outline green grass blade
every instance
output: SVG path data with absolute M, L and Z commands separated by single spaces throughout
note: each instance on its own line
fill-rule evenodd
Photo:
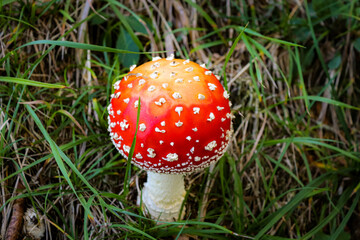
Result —
M 342 149 L 327 143 L 325 143 L 325 141 L 330 142 L 336 142 L 336 141 L 328 139 L 324 139 L 307 137 L 296 137 L 292 138 L 287 138 L 272 140 L 268 140 L 264 142 L 264 145 L 268 146 L 270 145 L 274 145 L 280 143 L 284 143 L 290 141 L 292 141 L 292 143 L 301 144 L 311 146 L 316 145 L 324 147 L 331 150 L 335 151 L 356 161 L 360 162 L 360 157 L 359 157 L 357 152 L 352 153 L 352 152 L 345 150 Z
M 214 41 L 202 44 L 199 45 L 192 49 L 189 54 L 191 54 L 201 49 L 204 49 L 216 46 L 223 44 L 223 42 L 219 40 L 218 41 Z
M 8 77 L 0 76 L 0 82 L 4 82 L 18 84 L 26 85 L 31 86 L 46 88 L 68 88 L 67 86 L 56 84 L 47 83 L 35 81 L 27 79 L 11 77 Z
M 204 9 L 195 2 L 191 0 L 185 0 L 185 1 L 199 12 L 205 19 L 215 31 L 218 30 L 218 27 L 216 23 Z M 223 34 L 218 33 L 218 35 L 225 45 L 227 42 L 222 35 Z
M 71 113 L 63 109 L 59 109 L 61 110 L 56 111 L 51 115 L 48 125 L 51 125 L 51 123 L 54 119 L 55 115 L 59 113 L 69 118 L 77 127 L 82 133 L 84 135 L 86 135 L 86 132 L 85 131 L 80 124 Z
M 329 240 L 337 240 L 339 236 L 344 230 L 350 218 L 353 214 L 356 207 L 359 203 L 360 196 L 360 192 L 357 192 L 355 199 L 354 199 L 352 204 L 350 207 L 350 208 L 345 216 L 342 220 L 340 224 L 335 232 L 331 234 L 331 239 Z
M 222 70 L 222 74 L 224 77 L 224 85 L 227 92 L 228 90 L 227 81 L 225 71 L 228 61 L 229 63 L 230 58 L 234 51 L 237 44 L 240 40 L 241 39 L 244 32 L 244 31 L 248 25 L 247 23 L 246 25 L 242 31 L 240 33 L 235 40 L 228 53 L 226 56 L 224 64 Z
M 1 183 L 17 175 L 18 174 L 31 168 L 55 156 L 51 153 L 47 155 L 25 166 L 24 165 L 22 169 L 20 169 L 4 178 L 5 179 L 0 179 L 0 183 Z M 82 138 L 76 141 L 65 144 L 61 146 L 60 147 L 61 151 L 65 151 L 69 149 L 79 145 L 85 142 L 90 141 L 99 137 L 98 135 L 93 135 L 91 136 Z
M 10 20 L 16 21 L 20 23 L 24 24 L 30 27 L 31 27 L 36 30 L 39 31 L 38 28 L 37 28 L 33 25 L 25 21 L 15 18 L 1 14 L 0 13 L 0 17 L 6 18 Z M 1 0 L 0 1 L 0 8 L 1 6 Z
M 124 191 L 123 195 L 126 196 L 128 192 L 129 182 L 130 182 L 131 168 L 131 163 L 135 147 L 136 143 L 137 134 L 139 122 L 140 117 L 140 113 L 141 103 L 140 98 L 139 96 L 138 103 L 137 120 L 135 132 L 132 143 L 129 153 L 127 161 L 126 171 L 124 181 Z
M 261 229 L 255 237 L 254 239 L 259 239 L 272 227 L 287 213 L 297 206 L 298 206 L 301 201 L 312 196 L 320 193 L 326 191 L 326 189 L 316 189 L 319 185 L 323 183 L 330 175 L 331 174 L 327 173 L 316 179 L 315 179 L 304 188 L 287 204 L 283 207 L 278 210 L 274 213 L 265 218 L 264 221 L 269 221 L 265 226 L 261 228 Z
M 2 7 L 6 5 L 17 1 L 18 0 L 0 0 L 0 7 Z
M 326 65 L 322 54 L 320 49 L 318 40 L 316 37 L 314 27 L 311 18 L 311 14 L 309 10 L 308 4 L 308 0 L 306 0 L 304 1 L 305 9 L 306 13 L 307 21 L 314 44 L 315 48 L 319 58 L 320 63 L 328 80 L 330 81 L 331 79 L 328 70 L 327 65 Z
M 263 38 L 272 42 L 278 43 L 281 44 L 288 46 L 298 47 L 302 47 L 304 46 L 294 43 L 293 43 L 279 39 L 274 38 L 263 35 L 251 29 L 245 29 L 245 32 L 248 34 L 259 37 Z M 244 27 L 238 26 L 236 26 L 240 31 L 244 29 Z
M 197 39 L 197 41 L 201 41 L 220 32 L 227 30 L 232 28 L 240 32 L 241 32 L 243 29 L 246 34 L 261 38 L 262 38 L 269 41 L 291 47 L 302 47 L 303 49 L 303 46 L 298 44 L 286 41 L 279 39 L 266 36 L 259 33 L 254 30 L 240 26 L 234 25 L 226 25 L 226 26 L 219 28 Z
M 88 50 L 95 51 L 103 52 L 122 53 L 141 54 L 145 54 L 141 52 L 134 52 L 126 50 L 117 49 L 103 46 L 90 44 L 74 42 L 70 41 L 47 40 L 36 40 L 38 41 L 33 41 L 25 44 L 21 46 L 16 49 L 17 50 L 24 47 L 32 45 L 47 44 L 55 46 L 60 46 L 72 48 Z
M 34 121 L 42 133 L 49 144 L 57 164 L 58 164 L 59 168 L 63 175 L 63 176 L 68 183 L 71 188 L 82 204 L 85 206 L 85 204 L 78 195 L 68 175 L 68 173 L 60 154 L 60 150 L 47 132 L 45 128 L 43 126 L 40 120 L 37 116 L 33 109 L 28 105 L 25 105 L 25 107 L 28 111 L 34 120 Z
M 308 113 L 309 114 L 310 114 L 309 107 L 309 100 L 305 85 L 302 72 L 302 68 L 301 66 L 298 48 L 295 48 L 295 61 L 297 66 L 299 77 L 300 83 L 300 87 L 299 85 L 301 92 L 302 90 L 303 97 L 305 101 L 306 109 Z
M 113 224 L 108 227 L 115 228 L 122 228 L 126 229 L 131 230 L 140 234 L 148 238 L 149 239 L 155 240 L 157 239 L 148 234 L 142 231 L 141 230 L 131 226 L 122 224 Z
M 116 4 L 111 3 L 111 7 L 115 13 L 118 17 L 121 23 L 124 27 L 126 30 L 130 35 L 132 39 L 139 48 L 141 50 L 145 49 L 144 48 L 141 42 L 134 32 L 124 15 L 121 13 L 115 5 Z M 112 2 L 114 1 L 110 1 L 108 2 Z
M 321 231 L 330 221 L 334 219 L 337 215 L 343 208 L 347 201 L 348 201 L 352 191 L 352 188 L 348 187 L 341 196 L 338 203 L 326 218 L 321 220 L 320 222 L 317 226 L 312 229 L 303 236 L 300 238 L 305 240 L 310 238 L 314 236 L 317 232 Z M 332 239 L 337 239 L 332 236 L 331 240 Z M 357 199 L 359 199 L 359 195 L 358 194 Z M 355 202 L 358 203 L 358 202 L 359 201 Z
M 331 104 L 335 106 L 347 108 L 356 110 L 360 111 L 360 107 L 355 107 L 351 105 L 335 100 L 323 97 L 317 96 L 306 96 L 308 97 L 302 96 L 299 96 L 291 98 L 288 100 L 302 100 L 306 98 L 309 100 Z

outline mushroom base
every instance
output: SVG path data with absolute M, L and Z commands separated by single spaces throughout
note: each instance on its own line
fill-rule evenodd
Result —
M 163 174 L 151 172 L 147 172 L 147 181 L 144 185 L 142 193 L 142 199 L 144 207 L 146 213 L 150 214 L 153 219 L 157 220 L 170 222 L 175 221 L 179 218 L 181 208 L 186 192 L 184 186 L 184 176 L 176 174 Z M 183 207 L 180 219 L 182 219 L 184 215 L 185 211 L 185 207 Z

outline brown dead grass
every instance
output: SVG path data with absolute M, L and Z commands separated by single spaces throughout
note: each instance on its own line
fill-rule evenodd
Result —
M 344 108 L 345 122 L 354 140 L 351 144 L 342 130 L 334 106 L 318 102 L 311 110 L 309 115 L 298 122 L 296 118 L 301 114 L 306 114 L 305 101 L 288 101 L 289 97 L 301 95 L 296 76 L 289 88 L 281 78 L 279 68 L 287 75 L 293 70 L 289 66 L 290 56 L 287 47 L 259 40 L 275 59 L 275 63 L 263 55 L 261 57 L 265 64 L 258 67 L 263 76 L 264 94 L 266 98 L 266 106 L 256 93 L 249 72 L 249 53 L 244 43 L 240 41 L 230 60 L 226 70 L 235 117 L 233 142 L 229 150 L 229 156 L 234 159 L 239 172 L 246 167 L 241 176 L 245 201 L 248 205 L 252 215 L 257 216 L 265 209 L 264 200 L 267 194 L 261 179 L 269 179 L 274 169 L 274 164 L 268 161 L 262 154 L 278 159 L 286 144 L 260 148 L 262 155 L 257 150 L 263 139 L 279 139 L 305 135 L 317 138 L 327 138 L 340 141 L 350 149 L 354 143 L 354 151 L 359 151 L 360 129 L 360 113 Z M 150 29 L 144 22 L 149 35 L 137 34 L 144 46 L 144 51 L 157 51 L 176 52 L 181 57 L 203 43 L 195 40 L 209 32 L 211 27 L 197 11 L 182 1 L 123 1 L 125 5 L 137 14 L 146 17 L 155 29 Z M 16 30 L 19 25 L 17 21 L 10 21 L 0 36 L 1 58 L 10 51 L 28 42 L 45 39 L 81 42 L 102 45 L 102 38 L 110 24 L 115 24 L 118 20 L 110 8 L 105 9 L 107 22 L 97 25 L 86 23 L 63 38 L 59 37 L 74 26 L 57 10 L 65 7 L 65 1 L 52 6 L 35 22 L 30 23 L 36 28 L 26 27 L 19 35 Z M 65 74 L 69 85 L 76 91 L 60 97 L 62 105 L 71 105 L 85 87 L 100 88 L 107 84 L 107 75 L 103 68 L 93 63 L 88 65 L 97 77 L 90 76 L 85 67 L 89 55 L 84 51 L 61 47 L 57 47 L 41 61 L 32 74 L 31 79 L 44 82 L 63 83 Z M 331 70 L 330 75 L 335 75 L 335 92 L 347 91 L 339 98 L 345 103 L 358 106 L 359 85 L 355 80 L 359 75 L 357 63 L 360 59 L 350 40 L 353 36 L 349 32 L 338 40 L 326 39 L 322 41 L 321 48 L 325 61 L 331 60 L 336 52 L 340 52 L 343 57 L 341 69 Z M 211 178 L 203 172 L 186 176 L 189 192 L 186 214 L 203 221 L 208 212 L 215 216 L 223 211 L 219 206 L 230 203 L 221 197 L 221 190 L 216 178 L 219 174 L 219 168 L 210 168 Z M 14 144 L 12 153 L 5 157 L 0 172 L 0 180 L 16 170 L 15 161 L 21 168 L 51 152 L 32 119 L 23 117 L 16 130 L 11 133 L 13 141 L 22 138 L 21 142 Z M 55 228 L 61 222 L 57 215 L 67 216 L 68 225 L 76 229 L 83 224 L 83 210 L 73 194 L 60 194 L 59 188 L 59 195 L 52 197 L 52 204 L 41 210 L 46 214 L 47 238 L 58 239 L 67 237 Z M 317 214 L 316 209 L 320 208 L 325 197 L 301 203 L 289 218 L 284 218 L 269 231 L 271 235 L 280 232 L 291 238 L 296 238 L 297 232 L 304 233 L 316 224 Z M 315 178 L 327 170 L 317 160 L 325 155 L 315 150 L 291 144 L 284 156 L 283 162 L 305 185 L 309 180 L 301 154 L 305 154 L 311 166 L 312 177 Z M 58 183 L 61 175 L 54 161 L 50 159 L 24 172 L 26 184 L 33 191 L 44 185 Z M 231 40 L 227 45 L 205 48 L 190 54 L 190 59 L 208 63 L 215 74 L 219 74 L 231 45 Z M 11 64 L 11 69 L 24 73 L 32 62 L 36 61 L 49 46 L 45 45 L 32 45 L 15 52 Z M 105 220 L 100 207 L 94 206 L 88 229 L 93 229 L 91 238 L 100 239 L 122 233 L 117 230 L 105 227 L 116 219 L 112 216 Z M 308 95 L 315 95 L 327 81 L 318 59 L 314 58 L 311 65 L 303 72 Z M 213 9 L 203 0 L 199 5 L 214 19 L 218 28 L 232 24 L 231 19 L 219 16 L 218 9 L 223 14 L 237 15 L 230 5 L 230 1 L 213 2 Z M 122 191 L 123 173 L 113 171 L 113 175 L 93 179 L 91 183 L 96 189 L 117 194 Z M 138 173 L 132 178 L 127 205 L 109 197 L 108 201 L 121 208 L 136 212 L 136 197 L 145 177 L 144 173 Z M 291 189 L 300 188 L 299 184 L 291 178 L 282 170 L 277 170 L 270 193 L 272 198 Z M 100 9 L 104 3 L 89 1 L 72 1 L 70 15 L 78 23 L 94 10 Z M 40 98 L 32 99 L 30 95 L 40 89 L 29 87 L 23 98 L 34 108 L 44 103 L 59 104 L 59 98 L 54 99 L 53 94 L 60 92 L 49 90 L 44 91 Z M 24 181 L 20 176 L 1 183 L 1 205 L 14 196 L 17 182 Z M 106 144 L 100 152 L 92 143 L 85 142 L 77 148 L 78 156 L 92 148 L 88 166 L 100 158 L 111 146 Z M 240 1 L 240 5 L 246 3 L 255 10 L 257 16 L 270 16 L 269 9 L 271 2 Z M 73 128 L 69 125 L 53 136 L 58 146 L 70 142 L 73 136 Z M 0 219 L 2 223 L 1 233 L 3 237 L 13 205 L 8 203 L 3 209 Z M 304 6 L 297 1 L 289 1 L 292 11 L 289 15 L 305 18 Z M 270 213 L 283 206 L 295 195 L 290 191 L 271 208 Z M 93 103 L 89 101 L 84 110 L 91 115 L 87 121 L 95 123 L 97 118 Z M 50 119 L 51 107 L 37 110 L 37 114 L 44 123 Z M 39 195 L 26 202 L 28 207 L 34 204 L 43 207 L 44 195 Z M 31 5 L 35 6 L 37 15 L 43 12 L 42 0 L 27 5 L 25 13 L 29 13 Z M 346 166 L 346 160 L 340 156 L 330 163 L 334 169 Z M 270 30 L 262 34 L 276 38 L 291 37 L 291 33 L 285 36 L 280 32 Z M 180 32 L 173 34 L 171 30 L 185 28 L 204 28 L 208 31 L 191 30 L 188 35 Z M 220 33 L 224 39 L 233 39 L 237 34 L 232 28 Z M 14 3 L 5 7 L 5 11 L 18 12 L 24 4 Z M 54 124 L 46 127 L 49 132 L 55 131 L 63 119 L 55 117 Z M 106 96 L 103 91 L 96 96 L 102 105 L 106 106 Z M 234 229 L 230 218 L 226 218 L 221 224 L 230 229 Z M 0 119 L 0 127 L 9 129 L 9 122 L 3 122 L 4 116 L 2 111 Z M 259 29 L 268 22 L 260 17 L 255 22 Z M 287 103 L 272 107 L 270 114 L 266 107 L 284 100 Z M 137 222 L 136 218 L 126 215 L 124 221 Z M 1 107 L 6 106 L 8 97 L 0 98 Z M 92 134 L 81 118 L 85 134 Z M 107 130 L 97 125 L 93 130 L 97 133 Z M 75 159 L 74 150 L 67 150 L 68 157 Z M 247 166 L 255 154 L 262 166 L 253 161 Z M 196 194 L 204 188 L 204 196 L 200 199 Z M 251 219 L 251 215 L 246 210 L 243 217 Z M 349 184 L 347 178 L 339 182 L 343 185 Z M 219 41 L 219 36 L 215 34 L 210 39 Z M 5 67 L 1 65 L 0 74 L 5 74 Z M 311 47 L 312 42 L 308 41 L 301 44 Z M 145 56 L 141 56 L 140 62 L 148 61 Z M 330 93 L 326 90 L 322 96 L 329 97 Z M 229 177 L 233 173 L 227 163 Z M 198 205 L 200 200 L 203 204 L 199 213 Z M 98 57 L 103 58 L 101 53 L 91 53 Z M 340 148 L 345 148 L 339 143 L 333 143 Z M 9 115 L 13 114 L 14 109 L 9 109 Z M 124 166 L 123 160 L 116 167 Z M 71 191 L 66 186 L 62 191 Z M 121 10 L 127 17 L 129 12 Z M 113 152 L 106 159 L 113 158 Z M 105 166 L 104 161 L 97 166 Z M 344 81 L 352 83 L 349 87 Z M 233 180 L 229 180 L 228 184 L 233 184 Z M 67 226 L 61 225 L 62 230 Z M 249 145 L 254 140 L 255 144 Z

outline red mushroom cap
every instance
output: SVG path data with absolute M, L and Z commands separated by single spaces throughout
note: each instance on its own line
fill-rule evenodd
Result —
M 188 173 L 207 166 L 211 163 L 217 161 L 225 152 L 231 136 L 231 117 L 229 96 L 215 75 L 206 68 L 188 60 L 176 59 L 170 57 L 166 59 L 156 58 L 152 61 L 131 69 L 130 73 L 121 80 L 114 84 L 115 91 L 108 106 L 109 118 L 108 116 L 110 136 L 114 144 L 121 154 L 127 159 L 136 129 L 138 103 L 139 96 L 141 107 L 139 125 L 132 163 L 143 169 L 160 173 Z

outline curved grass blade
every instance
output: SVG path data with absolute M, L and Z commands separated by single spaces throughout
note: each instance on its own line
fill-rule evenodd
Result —
M 294 43 L 293 43 L 279 39 L 274 38 L 263 35 L 251 29 L 245 29 L 245 32 L 248 34 L 259 37 L 263 38 L 267 40 L 281 44 L 288 46 L 300 47 L 304 48 L 304 46 Z M 241 30 L 245 28 L 244 27 L 238 26 L 236 26 L 237 28 Z
M 260 92 L 259 85 L 258 87 L 259 84 L 261 88 L 263 85 L 263 81 L 261 73 L 257 62 L 260 58 L 259 54 L 256 51 L 250 43 L 248 39 L 249 38 L 245 33 L 242 37 L 242 39 L 247 49 L 251 56 L 250 60 L 250 66 L 249 71 L 253 85 L 254 88 L 258 98 L 261 103 L 262 101 L 262 95 Z M 255 68 L 255 73 L 254 71 Z
M 206 11 L 194 1 L 189 0 L 185 0 L 185 1 L 199 12 L 211 26 L 215 31 L 218 30 L 218 27 L 216 23 L 209 15 Z M 223 34 L 218 33 L 218 35 L 225 45 L 227 42 L 222 35 Z
M 295 51 L 295 56 L 294 56 L 298 71 L 300 83 L 300 85 L 299 87 L 302 92 L 304 100 L 305 100 L 305 104 L 307 113 L 310 114 L 309 105 L 309 100 L 305 85 L 303 77 L 302 68 L 300 61 L 301 61 L 300 58 L 298 49 L 296 46 Z
M 0 7 L 2 7 L 6 5 L 17 1 L 15 0 L 1 0 L 0 3 Z
M 66 116 L 71 119 L 71 120 L 78 128 L 82 133 L 85 137 L 87 135 L 85 131 L 80 124 L 71 113 L 63 109 L 59 110 L 53 113 L 51 117 L 50 118 L 48 125 L 51 125 L 51 121 L 52 122 L 54 118 L 57 113 L 64 114 L 62 115 Z
M 127 161 L 126 171 L 124 181 L 124 190 L 123 194 L 126 196 L 128 192 L 128 188 L 130 179 L 131 171 L 131 162 L 134 151 L 138 129 L 140 114 L 141 102 L 139 97 L 138 101 L 138 105 L 137 120 L 135 132 L 133 140 L 129 153 Z
M 357 194 L 350 208 L 345 216 L 342 220 L 336 231 L 331 235 L 332 239 L 333 240 L 339 239 L 338 238 L 339 236 L 346 226 L 347 223 L 354 212 L 356 206 L 358 205 L 360 197 L 360 192 L 357 192 Z
M 351 105 L 335 100 L 319 96 L 307 96 L 306 98 L 309 100 L 320 102 L 322 102 L 334 105 L 340 107 L 342 107 L 356 110 L 360 110 L 360 107 L 355 107 Z M 305 99 L 305 96 L 298 96 L 290 99 L 288 100 L 300 100 Z
M 269 140 L 264 142 L 264 145 L 274 145 L 278 143 L 285 143 L 290 141 L 291 143 L 300 144 L 311 146 L 316 145 L 324 147 L 342 154 L 343 155 L 356 161 L 360 162 L 360 158 L 355 151 L 355 153 L 354 153 L 340 148 L 324 142 L 325 141 L 332 142 L 336 142 L 336 141 L 328 139 L 324 139 L 307 137 L 296 137 L 292 138 L 286 138 L 274 140 Z
M 15 18 L 1 14 L 0 13 L 0 17 L 7 18 L 10 20 L 16 21 L 20 23 L 24 24 L 38 31 L 40 30 L 33 25 L 27 22 L 20 19 Z M 1 4 L 0 2 L 0 6 L 1 8 Z
M 38 41 L 33 41 L 25 44 L 21 46 L 14 50 L 17 50 L 26 46 L 42 44 L 47 44 L 55 46 L 62 46 L 72 48 L 82 49 L 87 50 L 103 52 L 123 53 L 140 54 L 144 54 L 146 53 L 139 52 L 135 52 L 124 50 L 118 49 L 102 46 L 90 44 L 67 41 L 49 40 L 36 40 Z
M 48 142 L 53 153 L 56 162 L 63 176 L 68 183 L 70 187 L 72 190 L 84 207 L 86 206 L 85 202 L 79 196 L 69 177 L 68 171 L 65 166 L 64 162 L 61 155 L 61 151 L 60 149 L 51 138 L 50 136 L 45 129 L 40 120 L 34 111 L 29 105 L 25 105 L 26 108 L 34 120 L 34 121 L 38 127 L 39 127 L 45 138 Z
M 11 77 L 4 77 L 0 76 L 0 82 L 3 82 L 12 83 L 25 85 L 38 87 L 49 88 L 70 88 L 68 87 L 63 85 L 47 83 L 35 81 L 27 79 Z
M 349 199 L 352 191 L 351 187 L 347 188 L 341 196 L 339 200 L 337 205 L 334 208 L 329 214 L 326 218 L 322 219 L 319 224 L 309 231 L 303 236 L 300 238 L 305 240 L 310 238 L 314 236 L 317 232 L 321 231 L 330 221 L 334 219 L 343 208 Z M 332 238 L 330 239 L 336 239 L 332 234 Z M 359 199 L 359 194 L 357 197 L 357 200 Z M 358 201 L 356 201 L 354 202 L 358 203 Z M 343 228 L 339 229 L 342 230 L 343 230 Z M 339 231 L 338 235 L 340 233 Z M 350 209 L 349 212 L 351 211 Z M 349 215 L 348 218 L 350 217 Z
M 281 44 L 286 46 L 297 47 L 301 47 L 303 48 L 304 46 L 279 39 L 266 36 L 259 33 L 254 30 L 247 28 L 246 29 L 243 27 L 235 25 L 227 25 L 211 32 L 195 40 L 197 41 L 201 41 L 209 37 L 225 30 L 230 29 L 232 28 L 238 30 L 236 31 L 240 31 L 244 30 L 245 33 L 253 36 L 262 38 L 275 43 Z
M 155 240 L 157 239 L 148 234 L 138 229 L 128 225 L 120 224 L 113 224 L 108 227 L 115 228 L 122 228 L 130 230 L 138 233 L 148 238 L 149 239 Z
M 237 44 L 241 38 L 244 32 L 244 31 L 248 25 L 248 22 L 245 27 L 240 33 L 235 40 L 228 53 L 226 56 L 222 71 L 222 75 L 224 76 L 224 85 L 226 90 L 228 91 L 227 81 L 225 71 L 227 64 L 229 61 L 231 56 L 234 51 Z
M 219 40 L 218 41 L 214 41 L 206 43 L 199 45 L 191 50 L 189 54 L 191 54 L 201 49 L 209 48 L 215 46 L 217 46 L 223 44 L 223 42 Z
M 27 170 L 47 160 L 48 160 L 54 156 L 53 153 L 51 153 L 47 155 L 25 166 L 13 173 L 12 173 L 4 178 L 5 179 L 0 179 L 0 183 L 1 183 L 17 175 L 22 172 Z M 68 143 L 61 146 L 60 145 L 60 150 L 63 151 L 65 151 L 87 141 L 98 138 L 100 136 L 98 135 L 93 135 L 91 136 L 82 138 L 73 142 Z M 1 207 L 0 210 L 1 212 Z
M 298 193 L 289 203 L 264 219 L 264 222 L 268 221 L 266 225 L 263 227 L 261 229 L 255 237 L 255 239 L 259 239 L 272 227 L 287 213 L 293 209 L 300 204 L 303 200 L 320 193 L 321 193 L 328 190 L 323 188 L 318 188 L 318 186 L 324 182 L 327 179 L 332 176 L 330 173 L 326 173 L 319 177 L 320 178 L 315 179 L 311 182 Z

